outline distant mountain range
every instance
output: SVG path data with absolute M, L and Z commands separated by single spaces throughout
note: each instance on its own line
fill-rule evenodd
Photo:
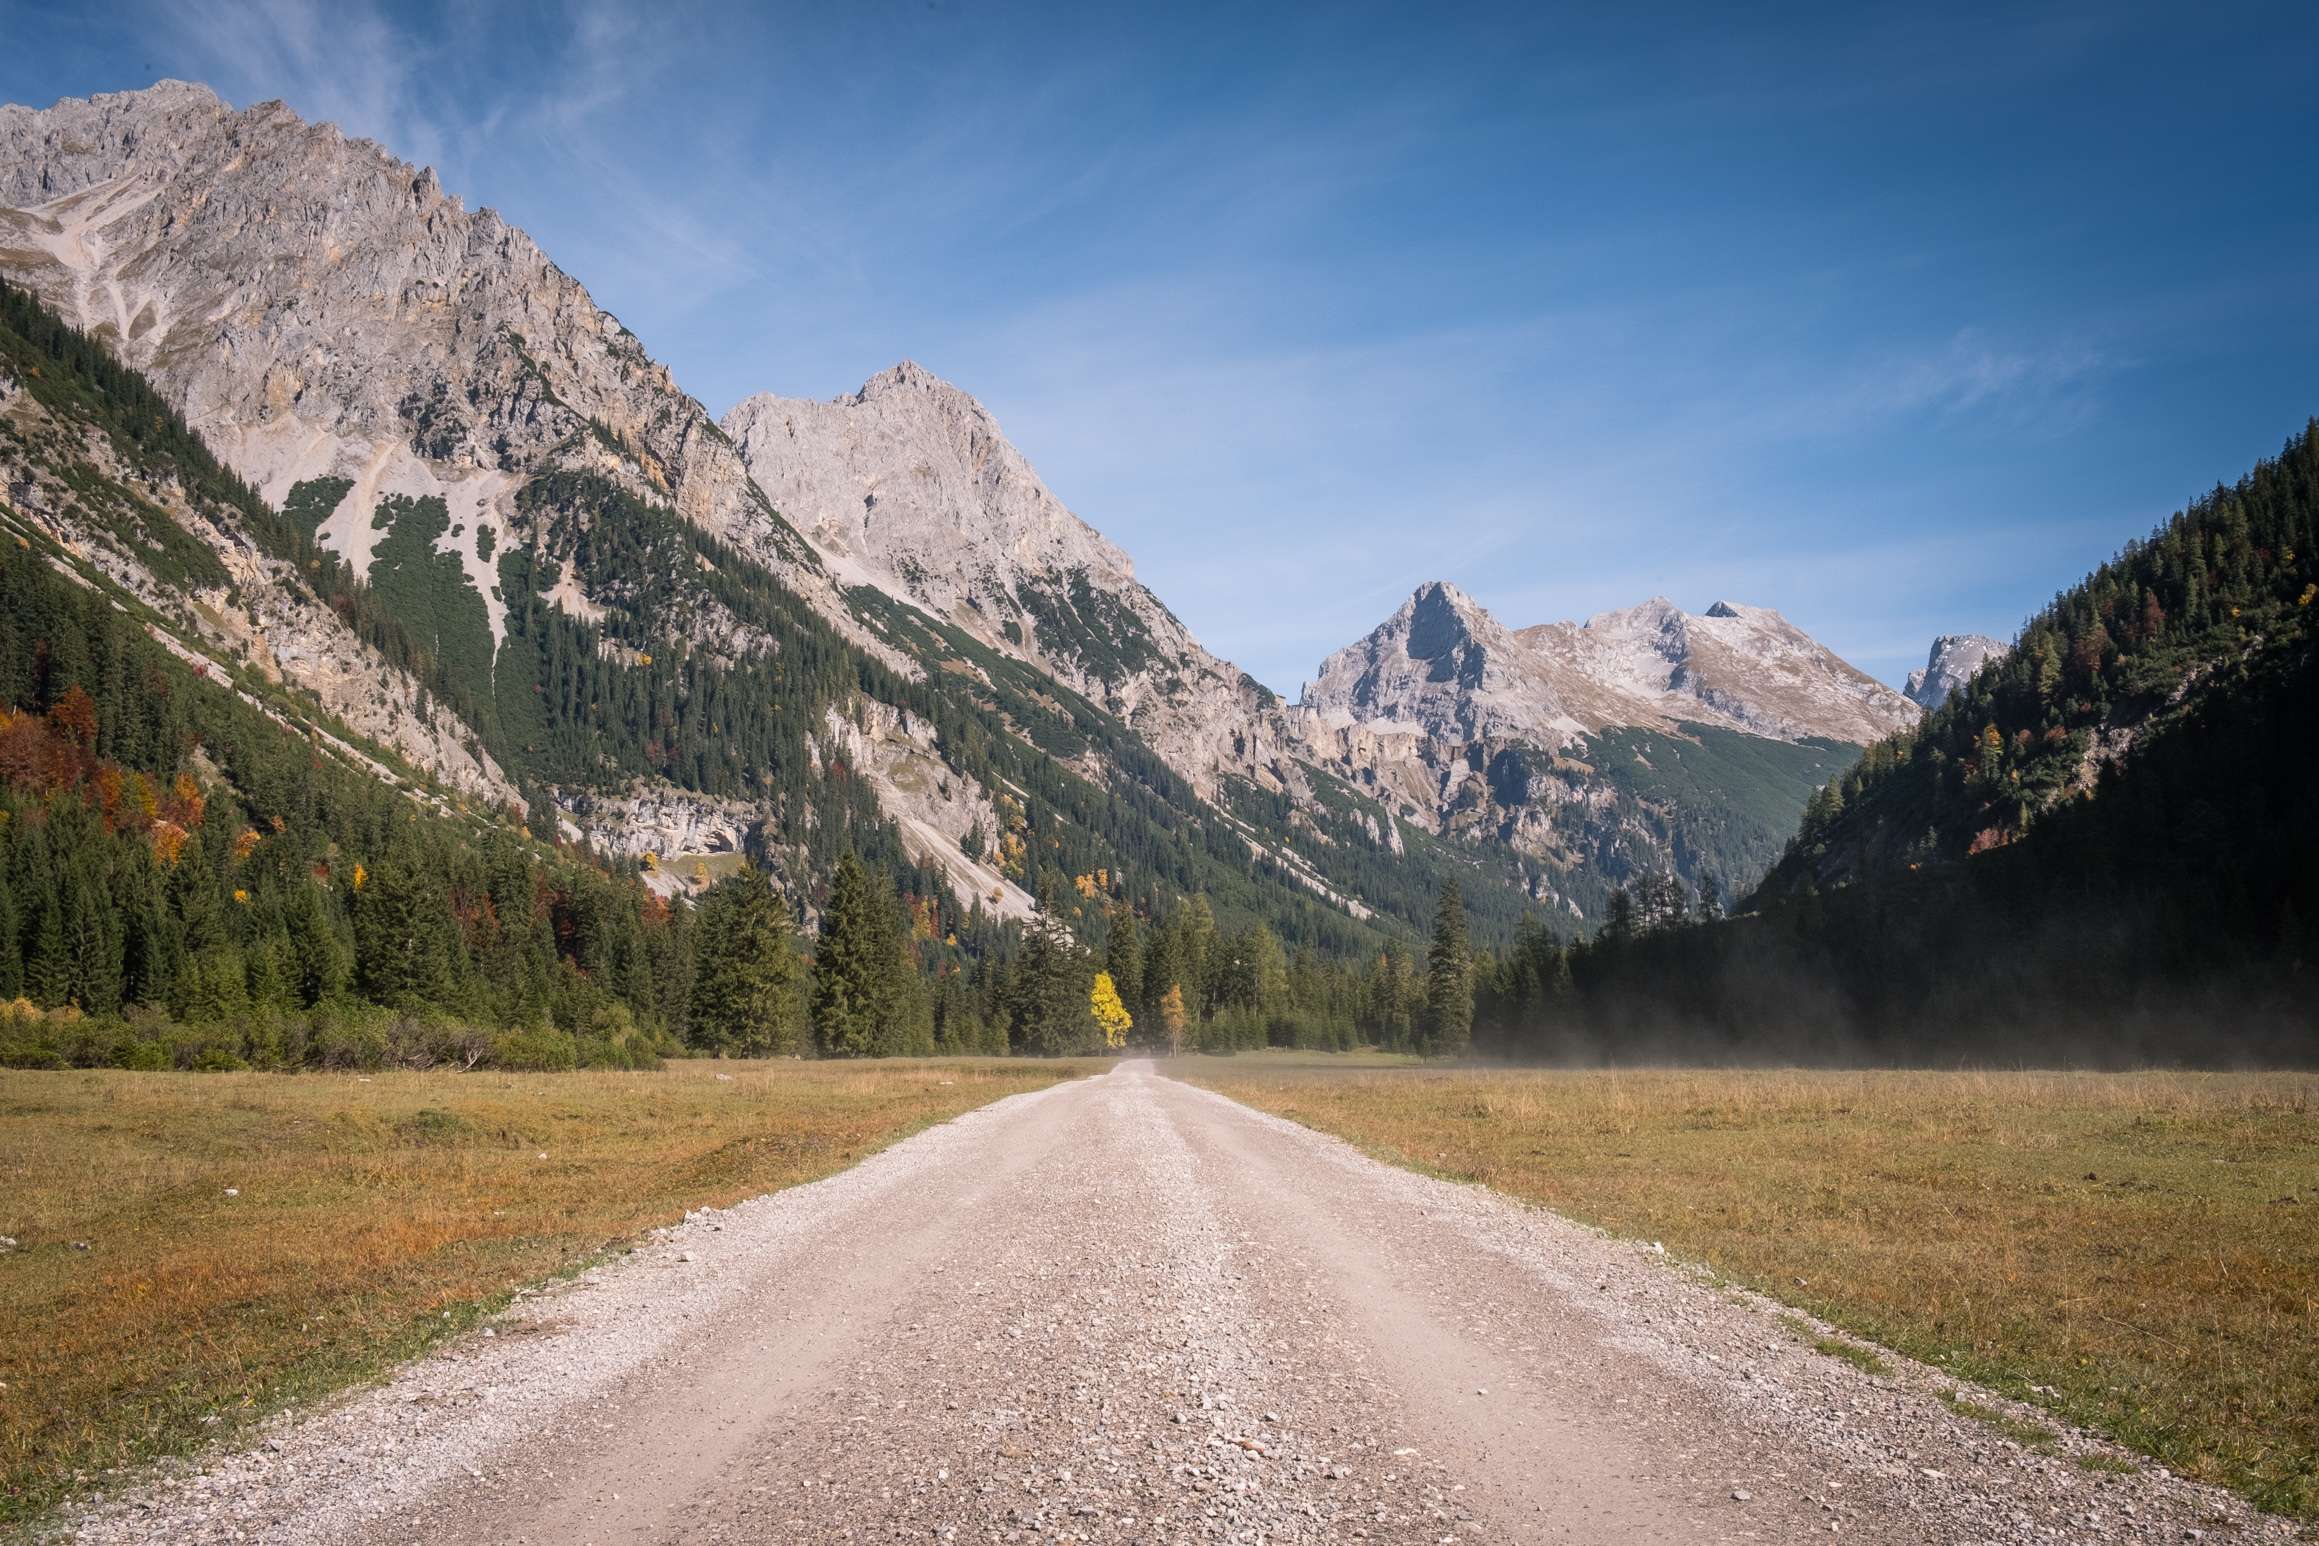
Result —
M 1294 706 L 1200 645 L 1113 544 L 1061 503 L 973 397 L 907 361 L 830 402 L 752 396 L 718 422 L 523 232 L 443 191 L 432 173 L 269 102 L 236 112 L 203 87 L 167 81 L 148 90 L 0 111 L 0 272 L 140 370 L 293 532 L 344 568 L 347 605 L 315 592 L 251 531 L 158 490 L 134 519 L 77 493 L 70 447 L 28 435 L 2 445 L 9 515 L 70 546 L 210 659 L 282 680 L 416 788 L 500 808 L 651 865 L 664 890 L 699 884 L 703 860 L 745 849 L 803 880 L 849 841 L 888 844 L 966 907 L 1019 918 L 1047 879 L 1120 873 L 1133 893 L 1200 891 L 1296 940 L 1365 949 L 1379 927 L 1416 927 L 1443 877 L 1464 879 L 1484 938 L 1541 903 L 1587 928 L 1613 888 L 1662 872 L 1740 892 L 1775 859 L 1815 790 L 1968 679 L 1994 641 L 1943 639 L 1906 697 L 1860 673 L 1769 609 L 1719 602 L 1697 615 L 1658 599 L 1585 621 L 1507 629 L 1447 582 L 1429 582 L 1368 637 L 1332 655 Z M 392 615 L 405 646 L 361 626 L 355 590 Z

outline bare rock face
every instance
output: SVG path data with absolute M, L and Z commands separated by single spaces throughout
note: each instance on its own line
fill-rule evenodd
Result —
M 1549 873 L 1580 867 L 1671 870 L 1700 863 L 1695 840 L 1675 837 L 1687 801 L 1695 815 L 1722 797 L 1716 780 L 1759 783 L 1754 768 L 1735 769 L 1702 743 L 1711 731 L 1796 747 L 1777 759 L 1796 803 L 1845 756 L 1819 743 L 1856 747 L 1916 722 L 1917 707 L 1833 654 L 1773 611 L 1721 602 L 1696 616 L 1661 598 L 1589 619 L 1510 630 L 1452 584 L 1423 584 L 1395 614 L 1363 640 L 1327 657 L 1293 714 L 1310 758 L 1420 826 L 1442 835 L 1497 842 L 1547 862 Z M 1729 794 L 1760 824 L 1766 791 L 1756 786 Z
M 1600 729 L 1707 722 L 1774 739 L 1822 738 L 1859 745 L 1915 723 L 1920 712 L 1898 694 L 1851 666 L 1771 610 L 1718 602 L 1703 615 L 1688 614 L 1661 597 L 1587 620 L 1508 630 L 1457 587 L 1438 581 L 1421 586 L 1403 607 L 1365 639 L 1329 657 L 1301 701 L 1308 714 L 1331 726 L 1359 722 L 1386 729 L 1413 726 L 1439 738 L 1519 739 L 1548 750 Z
M 882 810 L 895 822 L 911 859 L 940 870 L 956 895 L 998 918 L 1024 920 L 1033 915 L 1036 900 L 1017 883 L 1001 849 L 1010 818 L 975 780 L 949 766 L 940 755 L 935 729 L 907 712 L 865 700 L 850 717 L 831 711 L 816 749 L 825 762 L 835 758 L 872 785 Z
M 420 713 L 426 695 L 409 673 L 391 664 L 250 537 L 236 511 L 196 497 L 181 483 L 132 466 L 106 435 L 48 412 L 31 392 L 0 390 L 0 523 L 51 538 L 67 557 L 65 573 L 81 565 L 147 606 L 161 622 L 151 626 L 167 647 L 204 670 L 240 665 L 294 689 L 345 730 L 427 773 L 458 795 L 501 806 L 517 803 L 516 789 L 464 724 L 452 715 Z M 195 573 L 185 551 L 162 551 L 131 513 L 140 505 L 161 513 L 215 562 Z M 347 745 L 347 753 L 390 782 L 403 782 L 368 753 Z
M 1909 674 L 1903 692 L 1927 714 L 1943 705 L 1948 697 L 1971 680 L 1985 664 L 2008 653 L 2008 645 L 1982 634 L 1939 636 L 1931 645 L 1926 666 Z
M 1201 647 L 1177 617 L 1136 579 L 1129 557 L 1058 500 L 977 399 L 910 361 L 875 376 L 856 393 L 825 401 L 754 395 L 728 413 L 723 425 L 774 508 L 807 537 L 840 583 L 874 587 L 1037 669 L 1117 713 L 1202 793 L 1213 797 L 1220 776 L 1236 772 L 1270 788 L 1294 787 L 1298 774 L 1286 750 L 1286 722 L 1269 692 Z
M 771 512 L 725 435 L 625 328 L 519 230 L 444 193 L 433 174 L 269 102 L 236 113 L 205 88 L 166 81 L 148 90 L 65 100 L 46 110 L 0 107 L 0 268 L 156 381 L 219 455 L 277 504 L 302 480 L 336 475 L 354 486 L 322 524 L 323 538 L 364 573 L 375 541 L 372 510 L 387 495 L 443 498 L 455 527 L 501 536 L 517 524 L 513 495 L 531 476 L 557 469 L 590 469 L 715 533 L 792 580 L 832 619 L 859 633 L 808 547 Z M 471 570 L 498 636 L 502 614 L 490 569 Z
M 1432 581 L 1418 587 L 1406 604 L 1362 641 L 1330 655 L 1301 701 L 1315 730 L 1367 724 L 1386 734 L 1412 730 L 1432 739 L 1461 743 L 1495 737 L 1523 739 L 1546 748 L 1563 744 L 1584 728 L 1565 706 L 1549 661 L 1540 657 L 1469 597 L 1448 582 Z

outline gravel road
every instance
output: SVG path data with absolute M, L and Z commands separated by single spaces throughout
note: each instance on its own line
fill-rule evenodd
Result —
M 2286 1524 L 2152 1467 L 2116 1476 L 2080 1464 L 2113 1452 L 2076 1433 L 2039 1454 L 1940 1404 L 1957 1382 L 1913 1364 L 1879 1378 L 1809 1347 L 1771 1305 L 1717 1286 L 1659 1253 L 1475 1189 L 1419 1177 L 1130 1061 L 1111 1074 L 1005 1100 L 918 1135 L 829 1180 L 690 1218 L 582 1277 L 528 1295 L 493 1324 L 372 1389 L 277 1426 L 250 1452 L 217 1456 L 93 1505 L 73 1524 L 86 1542 L 771 1543 L 834 1541 L 1786 1541 L 1827 1536 L 1894 1543 L 2300 1539 Z

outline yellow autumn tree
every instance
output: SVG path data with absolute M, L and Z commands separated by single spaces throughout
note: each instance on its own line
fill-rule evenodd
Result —
M 1090 1012 L 1102 1031 L 1106 1048 L 1119 1049 L 1125 1046 L 1127 1033 L 1132 1027 L 1133 1021 L 1118 992 L 1109 972 L 1097 972 L 1094 978 L 1090 996 Z
M 1167 1034 L 1171 1055 L 1180 1054 L 1188 1020 L 1180 984 L 1171 983 L 1161 1001 L 1159 1007 L 1162 1024 Z

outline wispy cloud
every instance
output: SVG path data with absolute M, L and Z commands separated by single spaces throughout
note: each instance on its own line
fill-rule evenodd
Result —
M 244 102 L 274 96 L 442 169 L 447 187 L 523 223 L 715 408 L 760 389 L 826 396 L 909 354 L 983 396 L 1062 497 L 1135 554 L 1141 572 L 1209 643 L 1282 687 L 1377 620 L 1417 578 L 1446 574 L 1520 621 L 1595 611 L 1660 591 L 1697 606 L 1721 594 L 1778 606 L 1844 648 L 1882 657 L 1919 624 L 1999 631 L 2169 499 L 2267 449 L 2280 401 L 2303 413 L 2318 343 L 2295 261 L 2319 228 L 2274 194 L 2281 146 L 2312 141 L 2292 27 L 2073 1 L 1972 14 L 1867 9 L 1791 22 L 1704 12 L 1677 26 L 1493 7 L 1411 21 L 1386 10 L 1115 8 L 913 0 L 897 6 L 709 8 L 702 0 L 148 0 L 139 14 L 69 24 Z
M 199 77 L 239 103 L 281 98 L 309 119 L 334 122 L 350 135 L 375 139 L 405 159 L 438 164 L 448 144 L 442 125 L 420 100 L 413 83 L 423 76 L 426 52 L 423 42 L 400 31 L 368 0 L 172 0 L 149 7 L 143 20 L 163 38 L 167 50 L 196 64 Z

